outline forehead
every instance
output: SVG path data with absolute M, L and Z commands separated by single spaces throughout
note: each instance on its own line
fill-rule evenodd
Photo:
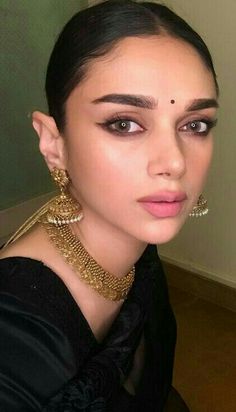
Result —
M 187 99 L 207 97 L 216 97 L 215 86 L 213 76 L 196 50 L 184 41 L 167 36 L 150 36 L 148 37 L 132 37 L 121 40 L 111 51 L 101 58 L 93 59 L 88 66 L 87 75 L 84 81 L 78 87 L 84 96 L 88 95 L 92 98 L 107 93 L 128 93 L 152 95 L 157 98 L 161 98 L 163 95 L 170 96 L 177 98 Z

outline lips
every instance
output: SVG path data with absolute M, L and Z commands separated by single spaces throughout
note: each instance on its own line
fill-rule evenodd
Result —
M 138 201 L 141 202 L 170 202 L 181 201 L 186 200 L 187 196 L 185 192 L 174 192 L 166 191 L 164 192 L 160 192 L 156 194 L 150 195 L 139 199 Z
M 166 192 L 161 192 L 141 198 L 138 201 L 145 210 L 155 217 L 160 218 L 171 217 L 175 217 L 181 212 L 184 202 L 187 198 L 186 192 L 176 192 L 164 191 Z

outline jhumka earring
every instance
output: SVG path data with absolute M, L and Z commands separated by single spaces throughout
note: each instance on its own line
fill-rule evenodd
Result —
M 83 213 L 80 205 L 71 196 L 67 191 L 67 187 L 70 181 L 69 177 L 66 171 L 60 169 L 54 168 L 51 174 L 54 180 L 60 188 L 61 194 L 51 199 L 38 210 L 23 223 L 20 227 L 10 238 L 3 247 L 7 247 L 10 243 L 14 242 L 32 228 L 34 224 L 42 221 L 50 223 L 58 227 L 63 225 L 80 221 L 83 217 Z
M 58 186 L 60 190 L 60 195 L 53 199 L 52 203 L 49 204 L 48 210 L 45 217 L 49 223 L 53 223 L 54 225 L 59 226 L 80 221 L 83 217 L 83 213 L 81 207 L 76 200 L 72 198 L 68 192 L 67 187 L 70 181 L 67 171 L 60 169 L 55 168 L 51 171 L 51 175 L 55 182 Z
M 197 217 L 197 218 L 205 215 L 209 212 L 207 200 L 204 198 L 202 194 L 199 197 L 198 201 L 196 206 L 194 206 L 192 212 L 188 215 L 191 217 Z

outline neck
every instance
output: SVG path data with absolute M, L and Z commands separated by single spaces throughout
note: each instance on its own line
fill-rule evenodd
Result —
M 148 244 L 141 241 L 118 229 L 114 226 L 98 219 L 94 219 L 92 215 L 90 216 L 87 215 L 81 222 L 71 225 L 72 232 L 78 237 L 87 251 L 97 262 L 102 268 L 118 277 L 123 277 L 129 272 L 142 254 Z

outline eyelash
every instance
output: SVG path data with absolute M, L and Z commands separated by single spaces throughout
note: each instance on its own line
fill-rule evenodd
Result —
M 110 126 L 118 122 L 122 122 L 122 121 L 126 123 L 131 122 L 129 123 L 134 123 L 144 130 L 147 130 L 141 126 L 140 125 L 135 119 L 131 119 L 130 117 L 116 115 L 116 116 L 113 117 L 107 120 L 103 123 L 98 124 L 100 125 L 108 131 L 113 134 L 122 135 L 122 136 L 126 135 L 130 135 L 142 133 L 144 131 L 142 130 L 138 132 L 124 132 L 113 129 L 110 128 Z
M 206 126 L 206 130 L 202 132 L 197 132 L 193 130 L 189 132 L 191 133 L 191 134 L 204 137 L 208 135 L 211 129 L 216 126 L 217 122 L 217 119 L 214 120 L 203 118 L 199 119 L 194 119 L 186 123 L 185 125 L 180 128 L 180 130 L 184 127 L 190 125 L 204 123 Z
M 120 135 L 120 136 L 135 135 L 139 134 L 146 130 L 144 127 L 140 126 L 140 125 L 136 120 L 129 117 L 117 115 L 107 120 L 103 123 L 99 123 L 100 127 L 101 126 L 110 133 Z M 188 122 L 180 128 L 180 130 L 184 127 L 196 123 L 205 123 L 206 125 L 206 131 L 203 132 L 189 131 L 189 133 L 194 135 L 201 136 L 203 137 L 208 135 L 211 129 L 215 126 L 216 126 L 217 120 L 217 119 L 214 120 L 203 118 L 199 119 L 194 119 Z M 118 122 L 122 122 L 127 123 L 134 123 L 144 130 L 142 130 L 137 132 L 124 132 L 113 129 L 109 126 L 113 125 Z

